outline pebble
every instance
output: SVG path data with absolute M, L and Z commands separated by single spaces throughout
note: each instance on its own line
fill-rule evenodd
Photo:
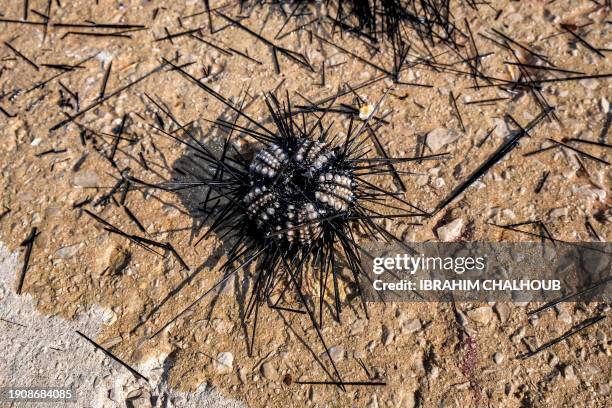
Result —
M 359 116 L 361 120 L 368 120 L 374 111 L 374 106 L 373 106 L 369 104 L 365 104 L 360 107 L 359 112 Z
M 568 381 L 573 381 L 577 380 L 577 378 L 574 372 L 573 366 L 572 365 L 568 365 L 563 368 L 563 377 Z
M 99 177 L 95 171 L 83 171 L 85 172 L 80 172 L 75 175 L 73 181 L 74 186 L 78 187 L 85 188 L 99 187 L 101 183 Z
M 152 404 L 152 397 L 148 390 L 135 390 L 128 394 L 126 400 L 126 404 L 127 408 L 151 408 L 155 405 Z
M 377 395 L 375 394 L 374 393 L 371 397 L 370 401 L 368 405 L 368 408 L 377 408 L 379 407 Z
M 262 364 L 261 369 L 262 375 L 267 379 L 272 381 L 276 381 L 278 378 L 278 373 L 276 369 L 271 362 L 266 362 Z
M 504 355 L 502 353 L 498 352 L 496 352 L 495 354 L 494 352 L 493 358 L 494 362 L 499 365 L 500 364 L 502 363 L 504 359 Z
M 247 382 L 247 378 L 246 371 L 244 368 L 240 368 L 238 371 L 238 377 L 242 384 L 246 384 Z
M 451 129 L 441 128 L 436 128 L 430 132 L 427 136 L 426 143 L 428 147 L 433 151 L 431 152 L 436 152 L 445 146 L 457 140 L 460 135 L 455 131 Z
M 598 88 L 599 86 L 599 82 L 596 80 L 591 78 L 589 79 L 583 79 L 579 81 L 580 84 L 587 89 L 592 90 L 594 90 Z
M 226 374 L 231 373 L 233 369 L 233 365 L 234 357 L 231 352 L 220 352 L 217 356 L 215 361 L 213 363 L 215 369 L 217 373 L 222 374 Z
M 214 63 L 210 66 L 210 70 L 209 73 L 211 76 L 215 76 L 219 74 L 224 71 L 224 66 L 218 63 Z
M 437 177 L 439 178 L 434 179 L 432 184 L 434 188 L 440 188 L 444 186 L 445 184 L 445 183 L 444 179 Z
M 562 207 L 564 208 L 559 208 L 551 210 L 549 214 L 549 217 L 552 219 L 557 219 L 562 217 L 566 217 L 568 215 L 568 211 L 567 207 Z
M 493 126 L 495 126 L 494 132 L 493 132 L 496 137 L 501 138 L 505 137 L 509 132 L 508 126 L 506 122 L 502 119 L 494 119 Z
M 365 319 L 357 319 L 351 324 L 350 329 L 350 335 L 354 336 L 363 333 L 365 328 L 366 323 Z
M 459 218 L 447 224 L 438 228 L 436 232 L 440 240 L 444 242 L 449 242 L 453 241 L 458 238 L 461 234 L 464 224 L 463 219 Z
M 126 267 L 129 263 L 131 259 L 131 253 L 126 249 L 121 246 L 113 246 L 108 249 L 107 255 L 107 266 L 106 271 L 112 274 L 121 274 Z
M 390 344 L 394 341 L 395 336 L 393 332 L 388 326 L 384 325 L 383 324 L 382 331 L 382 342 L 384 346 L 388 346 Z
M 510 306 L 506 303 L 496 303 L 494 307 L 497 315 L 501 323 L 503 324 L 507 322 L 509 318 L 511 311 Z
M 331 357 L 332 361 L 336 362 L 335 363 L 339 362 L 343 360 L 345 356 L 345 351 L 344 347 L 339 345 L 340 346 L 334 346 L 329 349 L 329 354 Z
M 455 385 L 455 388 L 459 390 L 469 389 L 468 388 L 470 387 L 471 383 L 468 381 L 466 382 L 460 383 Z
M 557 319 L 562 322 L 568 325 L 572 323 L 572 317 L 568 311 L 563 307 L 558 307 L 556 308 L 557 314 Z
M 420 321 L 421 320 L 414 318 L 416 319 L 411 319 L 406 321 L 402 323 L 401 328 L 401 332 L 407 334 L 413 333 L 421 330 L 422 329 L 422 325 Z
M 553 354 L 552 354 L 549 359 L 548 363 L 551 367 L 555 367 L 559 364 L 559 360 L 557 356 Z
M 68 259 L 72 257 L 78 252 L 81 247 L 82 244 L 78 243 L 80 244 L 76 244 L 68 246 L 62 247 L 55 252 L 55 254 L 58 258 L 63 259 Z
M 493 311 L 490 306 L 482 306 L 467 312 L 467 316 L 473 321 L 480 324 L 484 325 L 488 324 L 491 319 L 493 315 Z
M 601 106 L 603 113 L 608 113 L 610 109 L 610 104 L 606 97 L 602 97 L 601 102 Z

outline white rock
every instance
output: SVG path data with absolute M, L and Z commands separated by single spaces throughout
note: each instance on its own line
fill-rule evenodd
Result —
M 457 140 L 460 136 L 457 132 L 451 129 L 441 128 L 437 128 L 428 133 L 426 142 L 429 148 L 434 152 L 436 152 L 443 147 Z
M 496 364 L 500 364 L 503 362 L 504 356 L 502 353 L 498 352 L 497 352 L 493 355 L 493 359 Z
M 232 352 L 220 352 L 217 356 L 215 361 L 213 363 L 215 370 L 220 374 L 227 374 L 232 372 L 233 368 L 233 364 L 234 358 Z
M 610 104 L 606 97 L 602 97 L 601 102 L 601 106 L 602 110 L 604 113 L 608 113 L 610 109 Z
M 345 350 L 343 346 L 334 346 L 329 349 L 329 354 L 335 363 L 339 362 L 343 360 L 345 356 Z M 323 354 L 326 355 L 326 353 Z
M 437 229 L 436 232 L 440 240 L 444 242 L 449 242 L 453 241 L 458 238 L 461 234 L 464 224 L 463 219 L 459 218 Z
M 373 394 L 370 401 L 368 405 L 368 408 L 379 408 L 379 406 L 377 396 L 376 394 Z

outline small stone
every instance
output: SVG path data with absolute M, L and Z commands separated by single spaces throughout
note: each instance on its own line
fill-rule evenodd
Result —
M 559 364 L 559 360 L 557 356 L 553 354 L 552 354 L 549 359 L 548 363 L 551 367 L 555 367 Z
M 579 81 L 580 84 L 587 89 L 592 90 L 594 90 L 598 88 L 599 87 L 599 83 L 597 80 L 590 78 L 588 79 L 583 79 Z
M 575 375 L 574 370 L 572 365 L 568 365 L 563 368 L 563 377 L 568 381 L 573 381 L 577 380 L 576 376 Z
M 506 220 L 514 220 L 516 217 L 515 213 L 510 209 L 503 209 L 501 212 L 502 217 Z
M 107 273 L 114 274 L 121 274 L 128 265 L 131 259 L 131 253 L 126 249 L 121 246 L 114 246 L 110 247 L 107 253 L 107 266 L 105 270 Z
M 444 242 L 449 242 L 453 241 L 458 238 L 461 234 L 464 224 L 463 219 L 459 218 L 447 224 L 438 228 L 436 232 L 440 240 Z
M 429 181 L 429 176 L 425 174 L 424 174 L 416 177 L 415 182 L 417 186 L 422 187 L 426 185 Z
M 271 362 L 266 362 L 262 364 L 261 369 L 262 375 L 267 379 L 271 381 L 276 381 L 278 378 L 278 374 L 276 369 Z
M 341 361 L 344 359 L 345 355 L 345 350 L 343 346 L 334 346 L 329 349 L 329 354 L 331 357 L 332 361 L 336 363 Z
M 600 384 L 599 387 L 598 393 L 602 396 L 606 396 L 610 395 L 610 385 L 606 384 Z
M 372 114 L 374 110 L 374 106 L 371 105 L 366 103 L 359 108 L 359 118 L 364 121 L 369 119 Z
M 55 252 L 55 254 L 57 258 L 64 259 L 68 259 L 72 257 L 78 252 L 81 247 L 81 243 L 77 244 L 76 244 L 68 246 L 62 247 Z
M 217 333 L 226 334 L 231 333 L 234 327 L 233 323 L 227 320 L 222 319 L 218 318 L 216 318 L 211 321 L 211 325 L 213 328 Z
M 144 390 L 136 390 L 130 393 L 129 393 L 127 398 L 125 402 L 127 408 L 152 408 L 153 406 L 151 402 L 151 396 L 148 391 Z
M 113 310 L 109 309 L 103 309 L 101 318 L 102 318 L 103 323 L 106 325 L 110 325 L 114 323 L 117 319 L 117 315 L 116 314 Z
M 85 171 L 77 173 L 74 177 L 73 184 L 77 187 L 86 188 L 99 187 L 101 183 L 99 177 L 95 171 Z
M 439 177 L 435 179 L 434 179 L 432 183 L 432 186 L 435 188 L 442 188 L 445 184 L 445 180 Z
M 354 336 L 363 333 L 364 329 L 365 329 L 366 321 L 365 319 L 356 319 L 350 326 L 350 335 Z
M 217 63 L 213 63 L 210 67 L 210 71 L 209 72 L 210 76 L 216 76 L 224 71 L 224 66 L 221 64 Z
M 471 385 L 472 384 L 468 381 L 466 382 L 460 383 L 455 385 L 455 388 L 459 390 L 461 390 L 468 389 Z
M 115 337 L 103 342 L 101 345 L 106 349 L 112 348 L 113 347 L 122 342 L 122 337 L 118 336 L 119 337 Z
M 493 124 L 494 128 L 494 135 L 498 138 L 503 138 L 507 136 L 509 132 L 508 126 L 506 122 L 502 119 L 499 119 L 499 118 L 494 120 Z
M 411 319 L 406 321 L 402 323 L 401 328 L 401 332 L 405 334 L 408 334 L 416 332 L 421 330 L 422 329 L 422 325 L 420 321 L 421 320 L 414 318 L 416 319 Z
M 608 113 L 610 109 L 610 104 L 606 97 L 602 97 L 601 102 L 601 106 L 603 113 Z
M 370 401 L 368 405 L 368 408 L 377 408 L 379 407 L 377 395 L 375 394 L 374 393 L 371 397 Z
M 500 364 L 503 362 L 504 356 L 502 353 L 498 352 L 496 352 L 495 354 L 494 352 L 493 358 L 494 362 L 499 365 Z
M 395 337 L 393 332 L 388 326 L 384 325 L 383 324 L 382 331 L 382 342 L 384 346 L 387 346 L 393 342 Z
M 232 372 L 233 368 L 233 362 L 234 358 L 232 352 L 220 352 L 213 363 L 215 370 L 220 374 L 227 374 Z
M 436 152 L 445 146 L 457 140 L 460 135 L 455 131 L 451 129 L 441 128 L 436 128 L 430 132 L 427 136 L 426 143 L 428 147 L 433 151 L 431 152 Z
M 598 342 L 602 342 L 602 343 L 606 342 L 607 336 L 601 329 L 598 329 L 596 332 L 596 338 Z
M 562 207 L 564 208 L 559 208 L 551 210 L 549 214 L 549 217 L 552 219 L 557 219 L 563 217 L 567 217 L 568 213 L 568 208 L 566 207 Z
M 496 313 L 501 323 L 503 324 L 507 322 L 509 318 L 511 311 L 510 306 L 506 303 L 496 303 L 494 307 Z
M 572 323 L 572 317 L 568 311 L 564 308 L 559 307 L 558 309 L 557 307 L 557 319 L 562 322 L 568 325 Z
M 240 368 L 238 371 L 238 377 L 242 384 L 246 384 L 247 382 L 246 370 L 244 368 Z
M 491 319 L 493 315 L 493 312 L 490 306 L 482 306 L 467 312 L 467 316 L 473 321 L 480 324 L 484 325 L 488 324 Z

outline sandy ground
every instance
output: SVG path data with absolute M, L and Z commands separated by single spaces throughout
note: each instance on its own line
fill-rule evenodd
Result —
M 164 115 L 151 101 L 165 105 L 183 125 L 195 120 L 202 142 L 216 148 L 224 134 L 208 122 L 220 118 L 233 121 L 231 113 L 179 74 L 163 69 L 87 111 L 73 123 L 50 132 L 51 127 L 97 101 L 111 61 L 105 96 L 159 67 L 163 57 L 193 64 L 184 69 L 235 102 L 245 98 L 247 112 L 260 120 L 267 120 L 261 93 L 278 89 L 297 103 L 333 96 L 344 81 L 356 85 L 381 75 L 375 69 L 328 45 L 294 33 L 277 42 L 305 54 L 317 70 L 326 61 L 325 85 L 320 76 L 280 56 L 281 74 L 275 74 L 270 49 L 241 29 L 229 28 L 205 39 L 245 52 L 258 63 L 234 53 L 229 56 L 188 36 L 157 42 L 162 36 L 208 25 L 200 2 L 158 5 L 147 2 L 75 1 L 52 9 L 53 22 L 104 22 L 142 24 L 148 29 L 130 33 L 131 38 L 84 37 L 57 27 L 31 26 L 1 25 L 0 37 L 38 64 L 76 64 L 87 59 L 76 71 L 36 70 L 7 47 L 0 50 L 0 104 L 12 117 L 0 117 L 2 204 L 11 210 L 0 220 L 0 238 L 7 246 L 3 256 L 11 266 L 2 268 L 3 290 L 0 317 L 20 322 L 33 320 L 29 329 L 8 326 L 0 335 L 3 344 L 48 325 L 66 334 L 81 326 L 109 350 L 135 366 L 144 367 L 153 360 L 164 366 L 165 380 L 147 391 L 159 395 L 180 391 L 187 402 L 208 382 L 226 397 L 236 398 L 249 406 L 510 406 L 607 406 L 611 402 L 610 326 L 609 318 L 527 361 L 515 358 L 526 350 L 559 336 L 590 317 L 609 313 L 608 305 L 569 303 L 530 319 L 531 304 L 459 304 L 456 312 L 450 304 L 372 304 L 368 321 L 356 301 L 345 305 L 340 326 L 329 319 L 322 332 L 346 381 L 385 380 L 386 387 L 349 387 L 346 393 L 333 386 L 295 385 L 294 380 L 325 380 L 325 373 L 311 356 L 324 353 L 307 319 L 263 309 L 254 356 L 248 356 L 240 309 L 251 281 L 240 275 L 152 340 L 147 338 L 219 279 L 226 244 L 214 235 L 195 246 L 199 220 L 189 216 L 191 197 L 144 189 L 129 192 L 125 202 L 147 231 L 142 234 L 120 205 L 71 207 L 89 196 L 94 203 L 116 184 L 116 172 L 104 157 L 112 148 L 114 132 L 128 114 L 124 137 L 138 142 L 120 141 L 115 157 L 119 167 L 148 182 L 167 180 L 186 153 L 184 147 L 152 130 L 156 114 Z M 449 238 L 455 240 L 529 240 L 533 238 L 489 225 L 540 219 L 555 238 L 570 241 L 596 240 L 584 222 L 589 221 L 602 241 L 610 240 L 610 167 L 558 147 L 529 157 L 524 154 L 551 145 L 549 140 L 576 137 L 610 144 L 603 125 L 609 117 L 610 82 L 609 78 L 544 84 L 543 93 L 560 120 L 539 124 L 520 146 L 441 213 L 415 227 L 399 220 L 384 225 L 407 242 L 440 240 L 443 225 L 461 226 Z M 405 165 L 406 200 L 430 210 L 497 148 L 508 134 L 507 113 L 524 126 L 540 111 L 530 94 L 488 105 L 469 104 L 473 101 L 508 96 L 495 88 L 472 89 L 473 80 L 416 66 L 405 73 L 405 80 L 433 87 L 395 85 L 388 79 L 357 91 L 360 98 L 374 104 L 388 91 L 380 112 L 391 114 L 378 135 L 391 156 L 413 156 L 422 137 L 428 133 L 427 152 L 450 152 L 451 160 Z M 492 2 L 503 14 L 494 24 L 495 11 L 482 9 L 478 16 L 467 8 L 457 8 L 457 22 L 467 17 L 474 32 L 489 35 L 494 26 L 544 54 L 564 68 L 592 74 L 612 72 L 610 58 L 600 58 L 558 31 L 558 22 L 593 23 L 587 38 L 601 48 L 612 48 L 608 14 L 594 10 L 591 2 L 558 1 L 551 5 L 537 2 Z M 131 376 L 68 333 L 65 344 L 74 344 L 75 354 L 57 361 L 64 367 L 80 367 L 85 391 L 98 378 L 114 374 L 103 384 L 90 387 L 87 395 L 111 406 L 121 406 L 131 391 L 141 386 Z M 86 208 L 127 231 L 172 244 L 191 268 L 185 271 L 173 256 L 157 256 L 106 231 L 81 210 Z M 14 296 L 15 253 L 33 225 L 40 231 L 33 248 L 22 300 Z M 476 38 L 480 53 L 495 52 L 483 61 L 488 75 L 510 79 L 515 74 L 502 63 L 510 57 L 481 36 Z M 273 39 L 284 21 L 275 13 L 262 29 L 265 8 L 243 22 Z M 388 67 L 389 59 L 379 54 L 374 56 L 356 39 L 346 35 L 343 46 Z M 25 379 L 35 380 L 32 359 L 53 336 L 42 334 L 31 345 Z M 17 2 L 0 1 L 4 18 L 21 18 L 22 10 Z M 580 144 L 581 150 L 610 162 L 610 149 Z M 465 131 L 448 103 L 451 92 L 457 99 Z M 346 129 L 347 117 L 333 116 L 335 133 Z M 351 93 L 336 102 L 357 107 L 357 97 Z M 97 134 L 81 143 L 80 131 L 84 126 Z M 106 323 L 98 330 L 100 317 L 91 310 L 105 310 Z M 12 384 L 20 380 L 15 372 L 1 376 Z M 541 191 L 535 191 L 545 171 L 550 173 Z M 30 2 L 32 8 L 44 10 L 46 2 Z M 79 93 L 79 107 L 66 89 Z M 395 189 L 388 177 L 379 185 Z M 19 359 L 2 362 L 12 368 Z M 109 401 L 109 390 L 121 388 Z M 492 136 L 478 146 L 492 127 Z M 54 148 L 61 152 L 38 155 Z M 149 370 L 160 373 L 156 362 Z
M 167 355 L 161 354 L 134 366 L 137 371 L 148 378 L 148 382 L 134 377 L 119 364 L 88 344 L 75 332 L 79 331 L 90 337 L 96 337 L 108 320 L 111 311 L 97 307 L 79 315 L 75 320 L 68 320 L 58 317 L 42 315 L 36 311 L 35 302 L 29 295 L 18 296 L 14 293 L 15 279 L 21 266 L 17 252 L 11 252 L 0 243 L 0 297 L 3 307 L 2 321 L 3 326 L 0 346 L 3 351 L 0 361 L 0 376 L 3 380 L 2 386 L 25 387 L 70 387 L 76 392 L 76 406 L 97 408 L 122 406 L 141 407 L 147 406 L 184 407 L 216 407 L 237 408 L 244 405 L 222 397 L 214 390 L 203 383 L 196 392 L 183 393 L 168 388 L 165 379 L 168 370 Z M 4 401 L 5 406 L 32 406 L 26 403 L 10 403 Z M 74 406 L 74 403 L 55 403 L 55 406 Z

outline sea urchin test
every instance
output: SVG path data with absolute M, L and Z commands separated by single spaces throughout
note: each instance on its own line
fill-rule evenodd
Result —
M 351 170 L 338 159 L 338 148 L 330 149 L 325 143 L 304 138 L 293 139 L 284 140 L 282 145 L 272 144 L 258 152 L 249 166 L 250 190 L 244 199 L 249 217 L 264 234 L 276 233 L 290 243 L 310 244 L 322 231 L 319 219 L 333 217 L 349 210 L 354 203 L 356 183 Z

